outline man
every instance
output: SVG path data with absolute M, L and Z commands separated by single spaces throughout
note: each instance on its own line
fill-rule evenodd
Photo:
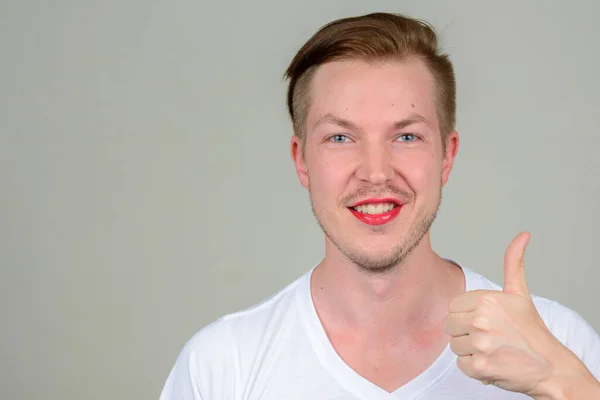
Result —
M 398 15 L 378 13 L 335 21 L 323 27 L 301 48 L 285 73 L 289 79 L 288 104 L 294 128 L 290 149 L 301 184 L 309 190 L 314 213 L 326 236 L 326 257 L 302 277 L 272 297 L 246 310 L 223 317 L 202 329 L 184 347 L 164 386 L 161 400 L 274 399 L 432 399 L 600 399 L 600 337 L 578 314 L 556 302 L 528 294 L 522 260 L 530 234 L 521 232 L 508 247 L 504 261 L 505 277 L 503 288 L 471 270 L 439 256 L 432 250 L 429 231 L 439 206 L 442 187 L 448 180 L 459 144 L 455 123 L 455 84 L 453 68 L 447 56 L 439 52 L 436 35 L 428 24 Z

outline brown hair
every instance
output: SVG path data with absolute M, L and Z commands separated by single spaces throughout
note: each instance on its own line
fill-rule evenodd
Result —
M 454 129 L 456 108 L 456 82 L 452 64 L 447 55 L 441 52 L 436 34 L 432 26 L 426 22 L 397 14 L 381 13 L 372 13 L 366 15 L 341 19 L 328 23 L 313 35 L 300 49 L 291 62 L 284 75 L 289 81 L 287 96 L 287 105 L 294 129 L 294 134 L 304 142 L 306 131 L 306 119 L 309 106 L 309 89 L 311 80 L 317 68 L 324 63 L 345 59 L 357 59 L 369 61 L 392 59 L 401 60 L 413 57 L 421 58 L 432 73 L 437 91 L 437 111 L 441 133 L 443 138 Z

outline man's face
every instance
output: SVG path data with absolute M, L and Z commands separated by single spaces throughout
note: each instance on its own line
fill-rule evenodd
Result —
M 428 232 L 437 212 L 441 196 L 441 188 L 447 181 L 458 145 L 458 137 L 455 131 L 450 135 L 444 152 L 437 118 L 436 99 L 433 77 L 422 61 L 414 60 L 371 63 L 354 60 L 332 62 L 319 67 L 312 81 L 310 95 L 311 101 L 306 120 L 306 138 L 303 150 L 298 137 L 292 138 L 292 153 L 301 182 L 309 191 L 314 213 L 328 240 L 346 257 L 362 268 L 374 272 L 383 272 L 399 264 Z

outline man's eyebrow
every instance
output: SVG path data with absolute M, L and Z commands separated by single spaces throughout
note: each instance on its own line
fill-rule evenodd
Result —
M 402 129 L 411 125 L 418 124 L 423 124 L 430 128 L 434 128 L 433 127 L 431 123 L 428 119 L 421 115 L 416 113 L 414 113 L 407 118 L 402 120 L 395 123 L 394 126 L 397 129 Z
M 314 129 L 323 124 L 327 123 L 331 123 L 339 126 L 346 129 L 357 130 L 359 129 L 357 125 L 350 121 L 336 116 L 330 113 L 327 113 L 320 117 L 314 125 Z M 393 124 L 395 129 L 402 129 L 411 125 L 418 124 L 420 123 L 432 128 L 432 123 L 423 116 L 416 113 L 412 113 L 409 117 L 399 121 Z
M 337 125 L 346 129 L 356 130 L 358 129 L 357 125 L 348 120 L 338 117 L 337 117 L 330 113 L 327 113 L 320 117 L 315 124 L 313 129 L 315 129 L 322 124 L 329 123 Z

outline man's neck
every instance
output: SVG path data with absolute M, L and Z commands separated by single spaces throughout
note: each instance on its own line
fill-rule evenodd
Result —
M 465 290 L 463 273 L 458 267 L 440 257 L 431 250 L 428 238 L 418 245 L 401 266 L 382 274 L 368 273 L 342 257 L 327 257 L 314 270 L 311 281 L 311 290 L 316 309 L 322 319 L 333 330 L 348 330 L 366 338 L 377 337 L 378 340 L 391 341 L 431 329 L 437 329 L 447 313 L 447 304 L 452 297 Z

